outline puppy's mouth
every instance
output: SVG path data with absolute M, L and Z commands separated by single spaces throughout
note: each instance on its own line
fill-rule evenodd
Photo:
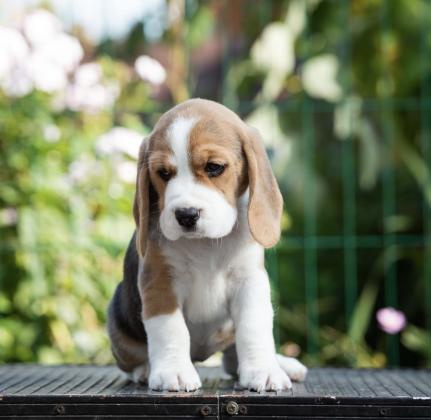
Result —
M 182 228 L 182 237 L 189 239 L 200 239 L 205 237 L 205 235 L 197 229 L 196 225 L 195 227 L 187 228 Z

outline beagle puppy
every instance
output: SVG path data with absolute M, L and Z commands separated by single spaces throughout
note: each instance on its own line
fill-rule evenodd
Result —
M 200 378 L 192 362 L 205 360 L 215 352 L 222 351 L 224 368 L 229 374 L 238 374 L 241 386 L 256 391 L 289 389 L 293 380 L 304 380 L 307 369 L 295 359 L 276 354 L 273 336 L 273 314 L 268 276 L 264 266 L 264 249 L 275 245 L 279 239 L 283 201 L 259 134 L 248 126 L 234 113 L 218 103 L 201 99 L 192 99 L 176 106 L 161 117 L 150 135 L 141 144 L 133 212 L 137 227 L 125 256 L 123 280 L 118 286 L 109 308 L 108 330 L 114 355 L 120 368 L 131 375 L 135 381 L 147 381 L 151 390 L 192 391 L 201 387 Z

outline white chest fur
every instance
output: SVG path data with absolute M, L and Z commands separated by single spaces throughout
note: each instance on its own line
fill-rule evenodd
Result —
M 220 321 L 228 316 L 228 309 L 229 299 L 233 288 L 232 267 L 235 263 L 235 258 L 228 239 L 225 239 L 224 244 L 220 241 L 202 240 L 180 240 L 164 248 L 165 254 L 168 258 L 172 268 L 173 286 L 187 322 L 196 323 L 209 323 Z
M 224 348 L 229 337 L 233 337 L 233 322 L 231 318 L 229 305 L 236 286 L 236 279 L 232 268 L 235 264 L 237 259 L 228 241 L 224 243 L 198 240 L 191 244 L 176 242 L 174 246 L 169 246 L 166 250 L 172 268 L 173 282 L 173 287 L 186 322 L 190 336 L 190 351 L 192 360 L 204 360 L 216 351 Z
M 179 239 L 175 241 L 164 241 L 162 245 L 163 252 L 171 268 L 173 287 L 190 333 L 191 343 L 191 351 L 197 359 L 203 358 L 217 350 L 220 340 L 233 332 L 233 325 L 230 312 L 230 306 L 233 295 L 240 287 L 245 267 L 256 264 L 263 252 L 261 247 L 252 241 L 246 219 L 240 212 L 238 223 L 230 234 L 222 239 Z

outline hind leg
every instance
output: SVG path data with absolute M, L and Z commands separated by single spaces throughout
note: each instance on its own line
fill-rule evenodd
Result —
M 119 368 L 128 374 L 129 378 L 135 382 L 146 382 L 149 374 L 148 352 L 146 342 L 137 340 L 131 337 L 122 330 L 118 325 L 114 317 L 109 316 L 108 321 L 108 333 L 110 337 L 112 352 L 117 362 Z
M 235 344 L 233 344 L 223 351 L 223 360 L 222 358 L 223 366 L 225 372 L 233 376 L 237 376 L 238 364 L 238 359 Z

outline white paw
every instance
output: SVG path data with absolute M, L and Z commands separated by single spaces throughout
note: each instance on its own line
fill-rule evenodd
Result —
M 265 391 L 277 391 L 290 389 L 292 386 L 290 379 L 277 363 L 264 367 L 254 367 L 240 368 L 239 377 L 240 385 L 251 390 L 259 392 Z
M 175 365 L 169 364 L 159 366 L 151 369 L 148 382 L 151 389 L 160 391 L 164 390 L 171 391 L 188 391 L 186 392 L 194 391 L 201 387 L 201 382 L 198 374 L 192 363 L 190 362 L 181 364 L 179 363 Z
M 277 354 L 277 360 L 280 366 L 289 377 L 294 381 L 304 381 L 307 374 L 307 369 L 304 365 L 294 358 L 284 356 Z

